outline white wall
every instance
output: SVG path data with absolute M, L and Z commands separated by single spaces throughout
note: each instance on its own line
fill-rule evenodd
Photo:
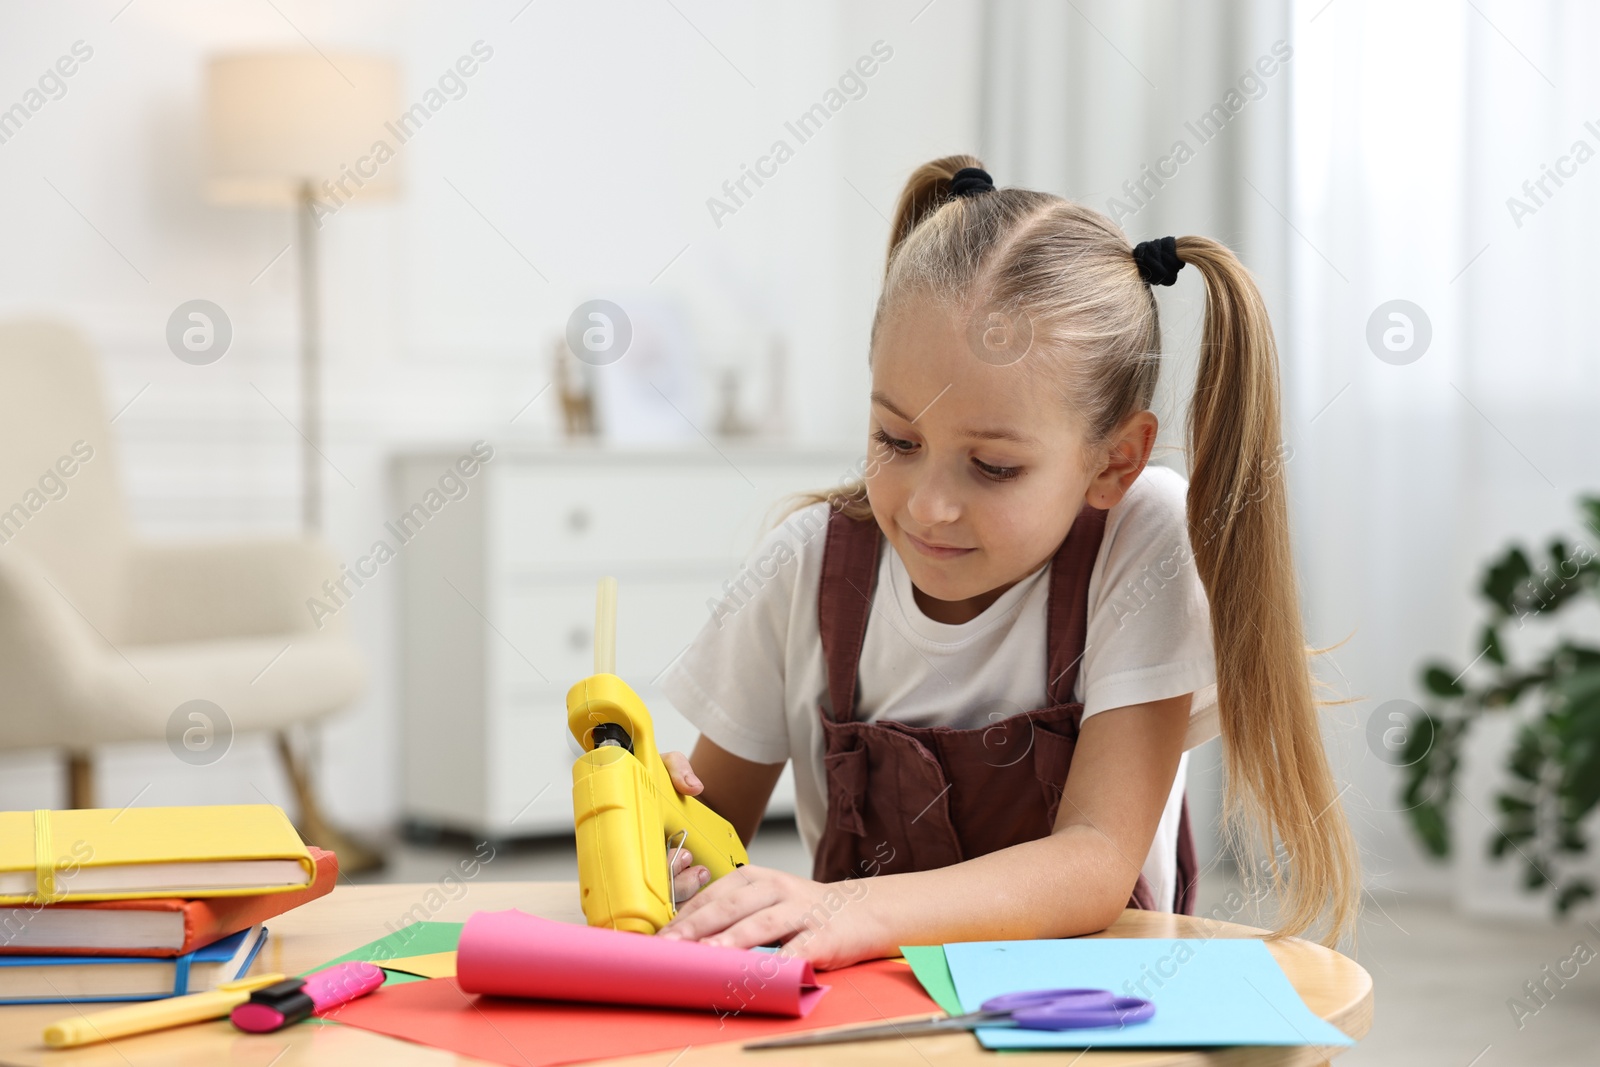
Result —
M 653 0 L 599 4 L 291 2 L 253 5 L 108 0 L 102 3 L 0 4 L 0 107 L 8 107 L 80 39 L 94 54 L 0 149 L 0 189 L 8 223 L 0 249 L 0 313 L 61 315 L 86 331 L 105 356 L 107 406 L 118 411 L 122 473 L 139 529 L 153 538 L 296 529 L 298 434 L 275 409 L 296 418 L 295 262 L 287 213 L 213 206 L 203 198 L 203 61 L 219 50 L 304 47 L 389 54 L 404 64 L 407 105 L 480 39 L 494 55 L 401 151 L 403 198 L 343 209 L 323 227 L 327 453 L 336 470 L 325 471 L 327 537 L 344 559 L 364 551 L 389 511 L 386 459 L 394 450 L 437 442 L 540 440 L 556 425 L 553 392 L 510 421 L 548 381 L 547 351 L 578 301 L 601 295 L 643 307 L 660 291 L 683 302 L 699 341 L 681 406 L 704 426 L 716 368 L 745 367 L 757 417 L 768 341 L 781 334 L 791 354 L 782 414 L 797 441 L 852 444 L 865 429 L 865 341 L 895 197 L 908 170 L 928 158 L 975 147 L 978 97 L 975 7 L 969 3 L 769 6 Z M 394 588 L 378 583 L 349 612 L 373 673 L 369 695 L 326 731 L 321 781 L 334 815 L 353 826 L 379 826 L 395 816 Z M 103 751 L 100 804 L 289 801 L 266 744 L 244 741 L 213 768 L 179 768 L 161 746 Z M 704 201 L 785 133 L 783 123 L 812 105 L 879 39 L 894 55 L 736 214 L 714 225 Z M 165 320 L 179 303 L 199 296 L 221 304 L 236 334 L 226 358 L 206 368 L 179 363 L 164 346 Z M 42 754 L 0 757 L 0 808 L 60 804 L 55 763 Z

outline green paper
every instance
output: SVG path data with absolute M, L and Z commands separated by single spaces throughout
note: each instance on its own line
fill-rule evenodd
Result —
M 946 1013 L 953 1016 L 963 1014 L 963 1008 L 957 995 L 943 945 L 928 946 L 903 946 L 899 949 L 905 957 L 925 991 Z
M 406 957 L 456 950 L 463 923 L 417 922 L 402 927 L 385 937 L 353 950 L 304 973 L 309 973 L 345 962 L 356 961 L 380 962 Z M 428 980 L 423 977 L 385 970 L 385 985 Z

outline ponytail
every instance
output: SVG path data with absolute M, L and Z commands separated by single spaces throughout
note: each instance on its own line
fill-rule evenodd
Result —
M 901 192 L 892 221 L 885 268 L 886 275 L 893 264 L 895 251 L 917 226 L 921 222 L 950 200 L 951 182 L 957 171 L 967 167 L 982 168 L 981 160 L 969 155 L 953 155 L 922 164 L 911 174 Z
M 1353 925 L 1359 904 L 1358 857 L 1322 741 L 1289 538 L 1277 357 L 1266 309 L 1250 274 L 1225 246 L 1203 237 L 1184 237 L 1174 243 L 1178 260 L 1194 265 L 1206 284 L 1207 302 L 1196 388 L 1189 419 L 1188 529 L 1196 566 L 1209 599 L 1227 780 L 1223 830 L 1233 845 L 1264 845 L 1271 889 L 1278 895 L 1277 936 L 1302 934 L 1328 913 L 1326 944 L 1336 944 Z M 1045 193 L 1010 187 L 953 198 L 950 183 L 959 169 L 983 165 L 971 155 L 953 155 L 925 163 L 909 175 L 891 224 L 885 279 L 873 320 L 868 353 L 892 312 L 912 296 L 933 295 L 956 316 L 969 316 L 979 306 L 1004 306 L 1027 315 L 1039 366 L 1085 428 L 1091 450 L 1110 440 L 1125 419 L 1152 406 L 1159 372 L 1159 309 L 1124 232 L 1100 212 Z M 872 509 L 858 481 L 841 490 L 809 496 L 866 518 Z
M 1309 930 L 1327 907 L 1330 925 L 1323 943 L 1333 946 L 1354 923 L 1359 903 L 1358 857 L 1322 741 L 1290 545 L 1286 483 L 1282 468 L 1280 394 L 1277 353 L 1264 303 L 1249 273 L 1228 248 L 1205 237 L 1182 237 L 1175 244 L 1179 259 L 1200 271 L 1207 295 L 1199 364 L 1188 426 L 1190 480 L 1187 502 L 1190 543 L 1208 597 L 1216 663 L 1219 713 L 1227 777 L 1224 823 L 1230 828 L 1246 825 L 1272 858 L 1265 864 L 1280 904 L 1276 937 Z M 1282 842 L 1289 867 L 1287 876 L 1274 851 L 1274 838 Z

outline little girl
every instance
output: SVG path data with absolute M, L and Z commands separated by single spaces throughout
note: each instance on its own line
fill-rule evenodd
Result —
M 794 761 L 798 829 L 814 857 L 813 880 L 751 865 L 700 890 L 708 875 L 681 849 L 672 863 L 681 910 L 660 934 L 742 947 L 774 942 L 827 968 L 898 952 L 898 945 L 1079 935 L 1107 928 L 1128 906 L 1193 914 L 1197 872 L 1184 797 L 1185 751 L 1220 732 L 1226 753 L 1228 826 L 1243 820 L 1266 852 L 1283 935 L 1304 932 L 1327 911 L 1329 945 L 1352 924 L 1359 894 L 1354 850 L 1322 744 L 1290 550 L 1275 345 L 1260 293 L 1230 250 L 1206 237 L 1165 238 L 1133 247 L 1106 216 L 1049 194 L 994 186 L 976 158 L 955 155 L 919 167 L 900 196 L 869 346 L 871 460 L 860 483 L 813 497 L 755 551 L 777 571 L 712 619 L 661 682 L 668 699 L 702 731 L 690 761 L 675 752 L 665 758 L 679 792 L 697 795 L 750 840 L 786 761 Z M 1188 430 L 1191 481 L 1147 464 L 1159 425 L 1150 408 L 1159 370 L 1159 325 L 1152 285 L 1170 285 L 1191 264 L 1207 287 L 1204 332 Z

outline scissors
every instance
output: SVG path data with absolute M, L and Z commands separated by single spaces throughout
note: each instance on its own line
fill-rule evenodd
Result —
M 903 1023 L 878 1024 L 841 1030 L 787 1036 L 745 1044 L 744 1049 L 794 1047 L 908 1036 L 993 1026 L 1009 1026 L 1040 1030 L 1062 1030 L 1120 1026 L 1147 1021 L 1156 1013 L 1154 1003 L 1138 997 L 1118 997 L 1104 989 L 1077 988 L 1026 991 L 1002 995 L 983 1002 L 979 1011 Z

